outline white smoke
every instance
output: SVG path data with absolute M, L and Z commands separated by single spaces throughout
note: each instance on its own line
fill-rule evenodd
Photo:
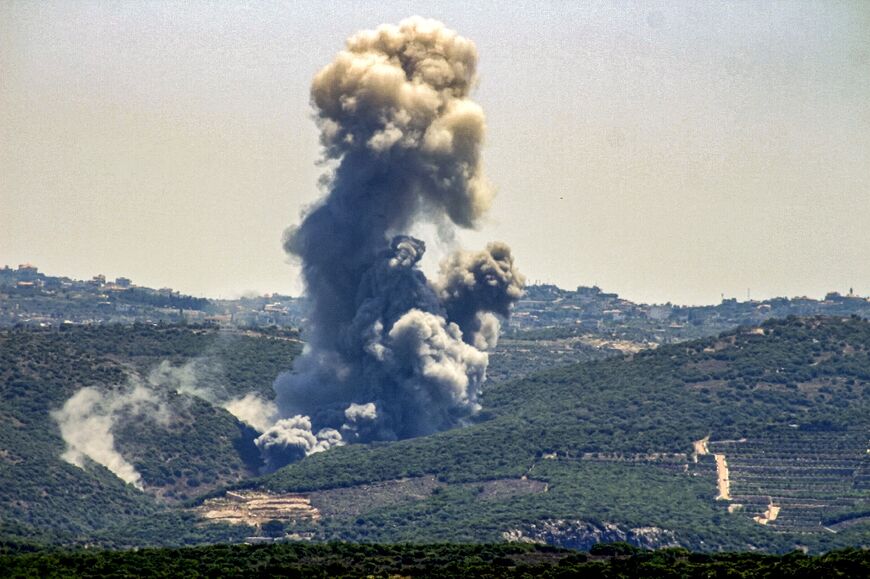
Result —
M 119 390 L 101 390 L 95 387 L 82 388 L 66 402 L 62 408 L 51 413 L 52 418 L 57 422 L 67 450 L 60 456 L 66 461 L 81 468 L 85 468 L 87 458 L 103 466 L 127 483 L 142 489 L 141 475 L 115 448 L 113 433 L 117 423 L 124 417 L 143 417 L 164 425 L 168 424 L 171 414 L 164 401 L 147 385 L 132 379 L 129 384 Z
M 216 363 L 213 359 L 204 357 L 194 359 L 180 366 L 174 366 L 167 360 L 162 361 L 156 368 L 149 373 L 149 384 L 171 389 L 180 394 L 196 397 L 226 410 L 239 420 L 261 433 L 272 427 L 279 417 L 276 404 L 253 392 L 239 397 L 227 396 L 226 389 L 221 382 L 221 370 L 214 367 Z
M 396 321 L 389 333 L 388 345 L 391 364 L 399 366 L 397 374 L 404 376 L 410 382 L 405 392 L 420 399 L 416 402 L 423 407 L 448 409 L 456 407 L 466 407 L 473 413 L 479 409 L 476 399 L 479 387 L 483 383 L 489 356 L 463 341 L 459 326 L 431 313 L 412 309 Z M 436 418 L 430 414 L 429 420 Z
M 376 433 L 379 418 L 376 403 L 371 403 L 361 404 L 352 403 L 345 409 L 344 413 L 345 421 L 340 430 L 342 436 L 344 440 L 352 442 L 362 439 L 366 440 L 373 438 Z
M 247 424 L 262 434 L 277 422 L 279 415 L 277 406 L 273 401 L 269 401 L 254 393 L 249 393 L 242 397 L 236 398 L 223 402 L 222 407 L 228 411 L 239 420 Z
M 374 403 L 361 404 L 351 403 L 345 411 L 344 413 L 347 420 L 354 423 L 362 421 L 373 421 L 377 419 L 377 409 Z
M 166 399 L 166 393 L 170 391 L 204 400 L 215 406 L 226 409 L 238 419 L 261 433 L 272 428 L 279 419 L 278 406 L 254 393 L 232 398 L 228 397 L 224 388 L 217 379 L 211 363 L 199 358 L 175 367 L 166 359 L 149 372 L 145 381 L 132 375 L 126 385 L 117 389 L 90 387 L 82 388 L 64 403 L 63 407 L 50 413 L 58 425 L 67 449 L 60 457 L 71 464 L 85 469 L 87 459 L 105 467 L 121 479 L 143 490 L 142 476 L 131 463 L 122 456 L 115 446 L 114 433 L 119 426 L 130 420 L 150 420 L 160 426 L 167 427 L 174 415 Z
M 173 366 L 169 360 L 164 360 L 148 373 L 148 383 L 163 385 L 177 392 L 203 398 L 213 396 L 212 392 L 200 385 L 198 364 L 198 360 L 191 361 L 181 366 Z
M 327 450 L 332 447 L 343 445 L 342 437 L 338 431 L 328 428 L 322 429 L 315 434 L 312 431 L 312 425 L 309 417 L 297 415 L 293 417 L 280 420 L 256 439 L 255 443 L 266 459 L 266 470 L 272 470 L 289 462 L 293 462 L 311 454 Z

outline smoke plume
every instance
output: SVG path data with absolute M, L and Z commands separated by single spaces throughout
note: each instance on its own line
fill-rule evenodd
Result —
M 311 422 L 308 417 L 298 415 L 291 418 L 280 420 L 276 423 L 261 436 L 256 439 L 256 444 L 266 459 L 265 469 L 271 470 L 309 455 L 343 444 L 341 434 L 334 429 L 324 428 L 313 435 Z
M 60 458 L 78 467 L 85 468 L 88 459 L 105 467 L 124 481 L 143 490 L 143 480 L 136 468 L 122 456 L 115 446 L 114 432 L 129 421 L 146 419 L 166 428 L 176 416 L 167 398 L 168 391 L 202 399 L 215 406 L 224 408 L 240 420 L 262 433 L 273 427 L 280 419 L 276 403 L 264 399 L 254 392 L 240 397 L 230 397 L 220 379 L 221 371 L 215 359 L 197 358 L 179 366 L 174 366 L 168 361 L 164 361 L 150 371 L 145 379 L 133 374 L 124 386 L 117 388 L 86 387 L 79 390 L 59 409 L 51 412 L 67 448 Z M 322 450 L 333 444 L 335 438 L 340 439 L 338 432 L 331 439 L 326 432 Z M 316 450 L 316 442 L 305 449 L 309 453 Z
M 256 393 L 249 393 L 242 397 L 234 398 L 222 402 L 221 406 L 229 412 L 239 420 L 247 424 L 256 430 L 261 433 L 269 429 L 278 419 L 278 410 L 275 403 L 264 399 Z
M 418 267 L 426 244 L 406 234 L 416 223 L 433 223 L 444 240 L 451 241 L 454 227 L 474 228 L 491 204 L 493 193 L 481 167 L 481 148 L 485 131 L 484 112 L 468 97 L 476 82 L 477 53 L 473 43 L 435 21 L 417 17 L 354 35 L 337 57 L 314 77 L 311 94 L 325 156 L 335 169 L 324 178 L 326 194 L 285 237 L 285 250 L 300 259 L 310 305 L 307 347 L 290 374 L 281 375 L 275 385 L 281 415 L 289 417 L 262 435 L 260 447 L 273 466 L 346 441 L 390 440 L 426 434 L 455 426 L 476 412 L 488 361 L 486 351 L 496 344 L 499 316 L 505 317 L 522 291 L 523 277 L 516 271 L 508 245 L 493 242 L 481 253 L 458 252 L 444 260 L 440 279 L 430 284 Z
M 441 264 L 440 275 L 434 286 L 449 318 L 457 323 L 468 341 L 480 349 L 494 348 L 498 335 L 498 320 L 493 314 L 509 317 L 511 305 L 523 295 L 524 277 L 515 270 L 510 249 L 505 243 L 495 242 L 487 245 L 486 250 L 477 252 L 457 251 Z
M 125 482 L 142 489 L 141 474 L 115 448 L 113 431 L 117 423 L 125 417 L 146 417 L 165 425 L 170 420 L 170 413 L 165 403 L 152 388 L 138 380 L 132 379 L 124 388 L 112 391 L 89 387 L 82 388 L 66 402 L 62 408 L 51 413 L 59 428 L 67 447 L 61 458 L 78 467 L 85 468 L 87 458 L 105 467 Z
M 213 356 L 200 356 L 180 366 L 174 366 L 167 360 L 163 361 L 149 373 L 148 384 L 172 390 L 178 393 L 202 399 L 211 404 L 225 409 L 238 419 L 262 433 L 273 425 L 279 419 L 277 407 L 274 402 L 267 400 L 252 392 L 239 397 L 231 397 L 226 386 L 220 360 Z

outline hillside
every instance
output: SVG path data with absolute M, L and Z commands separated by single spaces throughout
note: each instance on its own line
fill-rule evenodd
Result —
M 97 542 L 109 545 L 174 544 L 222 538 L 237 540 L 254 532 L 247 528 L 201 528 L 194 516 L 176 506 L 202 494 L 258 475 L 262 460 L 251 441 L 258 434 L 224 409 L 221 402 L 251 393 L 271 400 L 273 378 L 290 367 L 302 347 L 296 331 L 271 328 L 248 330 L 214 326 L 134 324 L 65 325 L 47 328 L 21 326 L 0 332 L 0 449 L 0 537 L 13 542 L 25 540 L 68 544 Z M 114 450 L 141 476 L 143 492 L 125 483 L 106 468 L 87 459 L 82 469 L 60 458 L 68 450 L 53 415 L 75 396 L 89 388 L 100 394 L 97 408 L 117 407 L 118 415 L 96 415 L 99 420 L 113 419 L 108 427 L 84 433 L 88 439 L 111 438 Z M 607 355 L 606 351 L 590 347 L 564 349 L 555 358 L 529 356 L 527 345 L 517 339 L 500 351 L 492 373 L 501 380 L 560 362 Z M 135 384 L 144 384 L 159 405 L 150 415 L 134 405 L 131 396 Z
M 508 338 L 493 356 L 493 379 L 484 390 L 483 410 L 469 426 L 418 439 L 337 448 L 258 479 L 260 463 L 251 443 L 254 432 L 222 407 L 221 401 L 253 392 L 269 399 L 273 377 L 287 368 L 302 346 L 294 332 L 229 330 L 210 326 L 65 326 L 60 329 L 11 329 L 0 334 L 0 535 L 6 543 L 39 542 L 120 546 L 238 541 L 253 534 L 318 540 L 399 541 L 543 542 L 586 550 L 599 541 L 626 541 L 644 547 L 681 546 L 701 550 L 762 548 L 783 551 L 800 545 L 816 550 L 869 543 L 870 467 L 866 450 L 870 428 L 870 322 L 857 318 L 794 318 L 736 330 L 716 337 L 598 359 L 609 352 L 575 340 L 572 348 L 550 344 L 561 356 L 550 360 L 522 338 Z M 130 394 L 131 380 L 146 384 L 170 412 L 164 421 L 143 414 L 126 416 L 110 428 L 116 451 L 141 475 L 142 492 L 92 461 L 80 468 L 61 459 L 66 447 L 52 414 L 84 388 L 96 388 L 108 398 Z M 552 363 L 588 360 L 516 379 Z
M 817 548 L 868 542 L 870 497 L 867 446 L 870 423 L 870 322 L 857 318 L 793 318 L 729 332 L 722 336 L 549 371 L 516 382 L 495 385 L 484 394 L 484 411 L 476 425 L 428 437 L 385 444 L 347 447 L 316 455 L 264 478 L 257 487 L 276 493 L 299 493 L 322 511 L 314 526 L 309 519 L 298 527 L 319 537 L 377 541 L 536 540 L 581 547 L 593 539 L 620 539 L 653 546 L 677 544 L 695 549 L 791 548 L 799 544 Z M 731 495 L 718 500 L 717 465 L 721 461 L 719 476 L 731 480 Z M 360 508 L 353 496 L 375 497 Z M 773 505 L 778 516 L 760 522 Z M 391 484 L 392 492 L 373 492 Z
M 92 541 L 95 533 L 140 517 L 150 519 L 171 513 L 167 505 L 258 473 L 259 457 L 251 441 L 256 434 L 223 408 L 199 397 L 177 391 L 183 386 L 207 391 L 217 400 L 252 392 L 270 393 L 272 380 L 301 349 L 294 333 L 246 333 L 222 331 L 214 327 L 134 325 L 72 326 L 54 330 L 17 329 L 0 332 L 0 483 L 0 534 L 56 542 Z M 140 473 L 144 494 L 103 467 L 89 460 L 82 469 L 60 458 L 67 448 L 52 414 L 76 394 L 88 388 L 98 394 L 103 408 L 129 394 L 131 381 L 149 384 L 147 393 L 163 405 L 163 415 L 156 417 L 143 413 L 123 416 L 104 432 L 98 429 L 112 415 L 100 415 L 85 426 L 88 439 L 109 435 L 119 453 Z M 119 407 L 119 412 L 133 413 L 133 404 Z M 175 529 L 180 536 L 191 529 Z M 232 528 L 231 536 L 239 536 L 239 530 Z

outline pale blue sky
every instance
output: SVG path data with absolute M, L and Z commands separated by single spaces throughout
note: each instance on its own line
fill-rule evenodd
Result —
M 500 191 L 487 224 L 460 237 L 471 248 L 496 238 L 509 242 L 528 278 L 571 287 L 595 283 L 636 300 L 710 303 L 727 296 L 823 295 L 827 290 L 870 292 L 870 2 L 395 2 L 15 2 L 0 0 L 0 264 L 30 261 L 48 272 L 79 277 L 127 275 L 139 283 L 212 296 L 257 292 L 299 292 L 298 271 L 281 253 L 281 233 L 317 195 L 317 135 L 308 100 L 309 81 L 355 31 L 416 14 L 437 18 L 478 44 L 481 83 L 475 97 L 486 110 L 489 129 L 485 156 L 488 175 Z

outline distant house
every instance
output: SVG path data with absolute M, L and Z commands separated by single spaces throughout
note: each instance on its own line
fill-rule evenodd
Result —
M 577 286 L 576 292 L 579 296 L 583 296 L 590 297 L 596 296 L 602 293 L 601 289 L 597 286 L 587 287 L 589 286 Z
M 265 312 L 276 313 L 285 315 L 289 313 L 287 308 L 277 301 L 276 303 L 267 304 L 263 307 Z
M 22 281 L 33 281 L 37 279 L 38 275 L 38 268 L 28 263 L 24 264 L 19 264 L 17 271 L 17 278 Z
M 611 309 L 609 310 L 604 310 L 601 317 L 608 318 L 613 321 L 622 321 L 625 317 L 624 313 L 618 309 Z
M 667 320 L 670 316 L 673 308 L 669 305 L 653 305 L 649 307 L 648 314 L 650 318 L 659 321 Z

